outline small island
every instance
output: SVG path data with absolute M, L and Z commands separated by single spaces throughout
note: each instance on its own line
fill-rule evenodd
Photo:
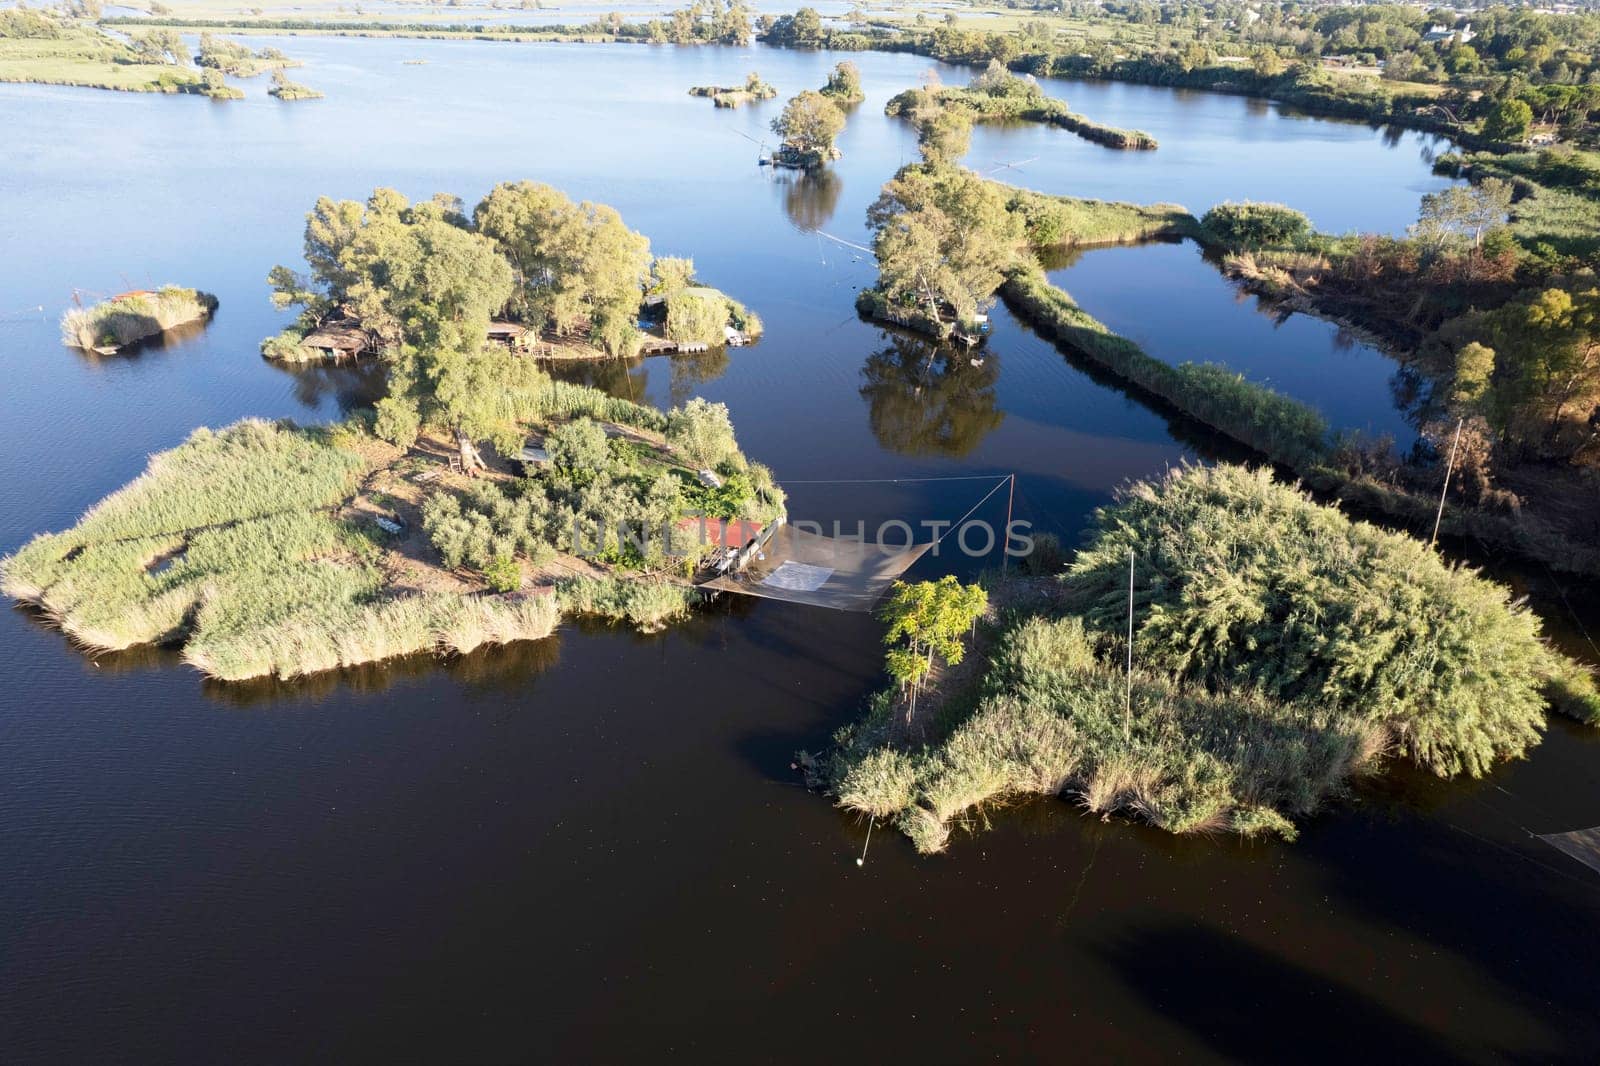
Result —
M 319 99 L 324 96 L 321 92 L 299 83 L 291 81 L 284 73 L 282 69 L 277 69 L 272 72 L 271 86 L 268 90 L 269 95 L 284 101 Z
M 784 520 L 783 495 L 769 471 L 741 453 L 725 406 L 695 399 L 667 413 L 552 379 L 532 360 L 489 340 L 492 312 L 521 296 L 565 317 L 583 314 L 582 303 L 563 304 L 578 280 L 566 270 L 538 271 L 539 285 L 525 289 L 500 243 L 481 230 L 495 228 L 506 197 L 543 189 L 522 182 L 469 224 L 452 196 L 412 204 L 390 190 L 377 190 L 366 204 L 319 201 L 306 231 L 313 276 L 343 275 L 364 324 L 387 348 L 388 388 L 376 407 L 324 428 L 250 420 L 216 431 L 201 428 L 175 449 L 154 456 L 144 474 L 97 505 L 66 532 L 38 536 L 0 563 L 4 593 L 39 607 L 81 646 L 104 651 L 154 643 L 183 646 L 185 661 L 217 680 L 286 677 L 428 651 L 454 652 L 550 634 L 562 614 L 595 614 L 651 631 L 688 612 L 699 580 L 728 572 Z M 688 261 L 671 259 L 661 270 L 695 329 L 727 309 L 689 284 Z M 324 308 L 335 295 L 280 267 L 272 273 L 277 298 Z M 518 255 L 524 283 L 537 261 Z
M 860 103 L 866 98 L 861 85 L 859 66 L 850 61 L 842 61 L 836 65 L 820 92 L 841 106 L 848 106 Z
M 168 285 L 156 290 L 137 290 L 123 293 L 87 308 L 77 307 L 68 310 L 61 319 L 62 341 L 68 346 L 101 354 L 114 354 L 181 325 L 206 320 L 219 305 L 216 296 L 191 288 Z
M 772 166 L 810 170 L 842 157 L 834 142 L 848 121 L 845 114 L 834 100 L 818 91 L 806 90 L 789 100 L 780 116 L 772 121 L 771 128 L 783 141 L 768 161 Z
M 920 121 L 970 125 L 974 122 L 1027 121 L 1062 127 L 1089 141 L 1118 149 L 1152 150 L 1158 147 L 1157 140 L 1145 132 L 1105 126 L 1071 111 L 1065 103 L 1046 94 L 1032 78 L 1015 75 L 992 59 L 985 71 L 964 88 L 942 87 L 935 83 L 902 92 L 888 102 L 886 114 Z
M 798 757 L 812 784 L 830 792 L 842 807 L 894 824 L 923 852 L 940 852 L 972 809 L 1022 796 L 1065 796 L 1094 813 L 1124 815 L 1173 833 L 1297 836 L 1297 822 L 1347 793 L 1350 781 L 1393 758 L 1440 777 L 1480 776 L 1538 744 L 1547 707 L 1592 724 L 1600 723 L 1600 700 L 1592 673 L 1547 645 L 1537 617 L 1505 588 L 1441 559 L 1423 542 L 1358 522 L 1255 469 L 1226 465 L 1184 468 L 1124 490 L 1115 506 L 1100 510 L 1090 544 L 1068 563 L 1054 542 L 1036 543 L 1024 575 L 991 576 L 986 588 L 964 588 L 953 579 L 895 588 L 882 607 L 893 687 L 877 695 L 864 719 L 839 731 L 831 751 Z
M 741 87 L 697 86 L 690 88 L 689 95 L 699 97 L 710 97 L 715 107 L 722 108 L 737 108 L 745 104 L 776 97 L 777 89 L 768 83 L 764 82 L 757 72 L 752 71 L 747 76 L 745 84 Z

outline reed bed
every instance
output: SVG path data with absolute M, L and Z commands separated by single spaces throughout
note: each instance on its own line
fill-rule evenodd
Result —
M 605 577 L 601 578 L 578 577 L 562 582 L 558 587 L 558 595 L 562 610 L 569 614 L 590 615 L 616 622 L 624 622 L 643 632 L 658 632 L 669 622 L 685 617 L 700 595 L 691 586 L 665 581 L 647 581 L 636 578 Z
M 1547 705 L 1597 723 L 1600 706 L 1592 674 L 1545 644 L 1537 618 L 1500 586 L 1443 561 L 1422 543 L 1360 523 L 1273 481 L 1267 470 L 1188 467 L 1128 490 L 1115 506 L 1097 512 L 1097 532 L 1063 577 L 1061 595 L 998 624 L 974 698 L 947 704 L 969 707 L 916 745 L 900 742 L 898 696 L 882 693 L 863 720 L 840 731 L 824 760 L 808 760 L 843 807 L 895 822 L 924 853 L 942 850 L 966 812 L 1016 796 L 1065 795 L 1095 813 L 1124 815 L 1174 833 L 1224 832 L 1295 837 L 1296 823 L 1343 793 L 1352 776 L 1374 770 L 1379 756 L 1391 753 L 1441 777 L 1481 775 L 1539 742 Z M 1129 548 L 1134 552 L 1135 628 L 1131 698 L 1125 671 Z
M 65 345 L 86 350 L 119 349 L 164 332 L 179 325 L 208 317 L 217 306 L 217 298 L 199 290 L 168 285 L 156 291 L 125 294 L 87 308 L 72 308 L 65 313 L 61 321 L 61 334 Z

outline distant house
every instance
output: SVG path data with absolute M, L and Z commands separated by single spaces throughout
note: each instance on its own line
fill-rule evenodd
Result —
M 1432 24 L 1423 36 L 1423 42 L 1434 43 L 1445 42 L 1457 40 L 1463 44 L 1469 43 L 1476 35 L 1469 24 L 1459 30 L 1439 24 Z

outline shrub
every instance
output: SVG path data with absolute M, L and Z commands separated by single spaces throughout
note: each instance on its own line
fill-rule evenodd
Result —
M 725 404 L 712 403 L 698 397 L 668 414 L 667 441 L 701 467 L 716 467 L 726 459 L 738 457 L 739 453 L 728 409 Z
M 546 448 L 553 464 L 559 469 L 570 472 L 603 470 L 608 464 L 610 455 L 604 430 L 600 425 L 588 418 L 579 418 L 551 430 L 546 439 Z
M 497 592 L 510 592 L 520 588 L 522 581 L 521 569 L 514 556 L 507 554 L 496 554 L 484 569 L 484 576 L 490 588 Z
M 1228 202 L 1212 207 L 1201 219 L 1201 226 L 1214 240 L 1232 249 L 1296 246 L 1311 233 L 1310 220 L 1302 213 L 1282 204 L 1251 202 L 1238 203 Z

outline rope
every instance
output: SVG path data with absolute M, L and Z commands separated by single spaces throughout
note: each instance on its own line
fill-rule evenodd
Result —
M 869 828 L 864 845 L 862 855 L 855 861 L 858 867 L 864 866 L 864 862 L 867 854 L 867 849 L 870 844 L 870 839 L 873 826 L 876 816 L 872 816 L 869 820 Z
M 998 483 L 964 515 L 954 523 L 932 543 L 936 546 L 953 531 L 960 526 L 1003 486 L 1009 481 L 1011 475 L 1004 475 Z
M 983 475 L 931 477 L 872 478 L 860 479 L 782 479 L 782 485 L 801 484 L 874 484 L 885 483 L 946 482 L 976 480 L 986 480 L 994 478 L 1009 478 L 1011 474 L 995 475 L 997 474 Z

